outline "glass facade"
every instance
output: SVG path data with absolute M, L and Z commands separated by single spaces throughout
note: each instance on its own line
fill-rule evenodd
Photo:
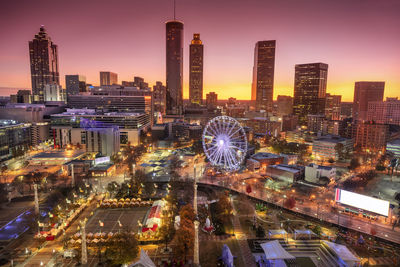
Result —
M 47 84 L 60 84 L 59 76 L 58 59 L 57 45 L 52 42 L 46 31 L 42 25 L 38 34 L 36 34 L 34 39 L 29 42 L 30 64 L 31 70 L 32 92 L 34 101 L 39 102 L 44 102 L 44 86 Z
M 166 103 L 167 101 L 166 110 L 167 114 L 178 115 L 182 114 L 183 110 L 183 37 L 183 23 L 176 21 L 170 21 L 166 23 L 166 89 L 167 87 L 166 96 Z

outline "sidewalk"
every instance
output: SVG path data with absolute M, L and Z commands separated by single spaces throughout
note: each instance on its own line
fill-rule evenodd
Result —
M 247 267 L 256 267 L 256 265 L 254 257 L 248 245 L 247 239 L 246 235 L 242 229 L 239 219 L 239 216 L 233 216 L 233 221 L 232 219 L 235 236 L 239 244 L 239 246 L 241 253 L 242 258 Z M 232 206 L 234 211 L 234 214 L 237 214 L 237 211 L 234 202 L 232 202 Z

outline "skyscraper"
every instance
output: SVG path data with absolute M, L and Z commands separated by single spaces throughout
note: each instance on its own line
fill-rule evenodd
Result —
M 341 95 L 336 95 L 326 94 L 325 109 L 325 115 L 327 119 L 334 120 L 340 120 L 341 110 Z
M 288 115 L 293 113 L 293 99 L 291 96 L 279 95 L 278 94 L 277 101 L 277 113 L 279 116 Z
M 383 101 L 385 82 L 375 82 L 361 81 L 355 83 L 354 95 L 353 104 L 353 116 L 354 120 L 363 120 L 361 121 L 367 120 L 368 102 L 377 101 Z
M 31 76 L 32 88 L 33 100 L 36 102 L 44 102 L 44 86 L 47 84 L 55 84 L 59 85 L 59 78 L 58 57 L 57 46 L 52 42 L 45 29 L 43 25 L 42 25 L 38 34 L 36 34 L 32 41 L 29 41 L 30 64 L 31 70 Z
M 294 98 L 293 109 L 294 107 L 294 114 L 299 116 L 299 123 L 302 125 L 307 125 L 307 115 L 312 114 L 324 114 L 325 101 L 327 81 L 328 64 L 320 63 L 312 63 L 308 64 L 299 64 L 295 66 Z
M 86 92 L 86 77 L 82 75 L 77 75 L 65 75 L 66 91 L 67 96 L 72 95 L 76 95 L 80 93 L 81 92 Z
M 254 54 L 253 78 L 252 85 L 252 96 L 251 96 L 253 103 L 255 100 L 255 107 L 257 111 L 264 110 L 270 112 L 272 111 L 273 101 L 274 72 L 275 58 L 275 54 L 276 40 L 271 40 L 269 41 L 260 41 L 256 43 Z
M 194 34 L 190 45 L 189 74 L 189 99 L 192 104 L 202 104 L 203 98 L 203 51 L 204 47 L 200 38 L 200 34 Z
M 183 108 L 183 37 L 183 23 L 175 20 L 166 23 L 166 86 L 167 90 L 166 99 L 167 103 L 166 108 L 166 113 L 170 115 L 178 115 L 182 114 Z
M 154 110 L 155 112 L 159 112 L 164 115 L 165 115 L 166 103 L 166 88 L 159 80 L 158 82 L 157 80 L 156 85 L 153 86 L 153 96 Z
M 109 85 L 118 84 L 118 75 L 116 73 L 110 72 L 100 72 L 100 86 L 105 86 Z
M 214 92 L 211 92 L 206 95 L 206 103 L 207 107 L 212 108 L 216 106 L 217 104 L 218 99 L 218 95 Z

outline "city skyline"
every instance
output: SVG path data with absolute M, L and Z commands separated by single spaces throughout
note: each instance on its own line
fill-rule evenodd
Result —
M 241 99 L 250 99 L 251 93 L 252 71 L 254 46 L 257 41 L 268 39 L 277 40 L 274 96 L 274 100 L 279 95 L 293 95 L 294 75 L 294 65 L 315 62 L 326 62 L 330 67 L 327 89 L 327 93 L 343 95 L 343 101 L 351 101 L 353 97 L 354 83 L 358 81 L 386 81 L 385 97 L 396 95 L 400 87 L 400 78 L 396 76 L 399 68 L 400 38 L 396 33 L 396 27 L 400 19 L 395 15 L 400 5 L 395 1 L 387 1 L 380 3 L 369 1 L 347 3 L 340 1 L 333 3 L 317 3 L 313 1 L 300 4 L 293 1 L 283 4 L 252 1 L 253 5 L 242 6 L 239 2 L 233 1 L 226 9 L 223 4 L 208 2 L 197 3 L 192 1 L 184 2 L 177 1 L 177 19 L 185 23 L 184 43 L 184 64 L 183 68 L 184 86 L 184 98 L 188 99 L 189 83 L 188 67 L 189 55 L 189 46 L 193 33 L 200 33 L 207 46 L 204 56 L 204 97 L 208 92 L 215 91 L 222 100 L 231 96 Z M 153 86 L 158 79 L 165 84 L 165 22 L 172 19 L 173 9 L 172 2 L 152 1 L 138 6 L 136 16 L 128 16 L 129 7 L 134 7 L 136 3 L 121 1 L 111 7 L 104 1 L 83 3 L 75 13 L 77 18 L 73 19 L 64 17 L 70 12 L 59 12 L 63 10 L 69 10 L 68 4 L 62 3 L 56 6 L 46 6 L 46 10 L 51 11 L 47 17 L 42 17 L 39 12 L 35 13 L 31 2 L 22 2 L 17 3 L 8 3 L 1 13 L 1 20 L 9 25 L 0 30 L 1 35 L 9 37 L 0 45 L 0 87 L 30 88 L 29 57 L 27 50 L 27 41 L 32 39 L 43 23 L 52 39 L 59 47 L 59 69 L 62 87 L 65 86 L 65 75 L 78 73 L 87 76 L 87 83 L 99 84 L 98 77 L 100 71 L 109 70 L 117 73 L 121 80 L 130 80 L 137 75 L 143 77 Z M 103 19 L 109 11 L 117 13 L 113 20 Z M 287 9 L 290 19 L 277 15 Z M 329 15 L 322 12 L 315 14 L 319 10 L 330 10 Z M 296 8 L 301 10 L 303 14 L 295 15 Z M 357 20 L 352 17 L 353 12 L 358 12 Z M 0 91 L 0 95 L 6 95 L 10 92 Z M 203 21 L 202 16 L 207 16 L 207 22 Z M 17 16 L 24 19 L 15 22 Z M 114 43 L 112 36 L 120 41 Z M 28 8 L 21 9 L 21 3 Z M 142 24 L 145 15 L 147 23 Z M 104 32 L 108 34 L 109 38 L 105 38 Z M 83 22 L 86 27 L 80 27 Z M 263 8 L 268 4 L 269 9 Z M 159 11 L 154 12 L 156 6 Z M 31 10 L 28 14 L 25 10 Z

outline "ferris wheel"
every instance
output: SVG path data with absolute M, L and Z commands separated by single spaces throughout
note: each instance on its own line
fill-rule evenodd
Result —
M 238 170 L 246 155 L 247 149 L 247 141 L 245 132 L 239 122 L 233 118 L 226 116 L 218 116 L 208 122 L 203 132 L 203 149 L 208 159 L 214 166 L 219 167 L 227 171 Z

